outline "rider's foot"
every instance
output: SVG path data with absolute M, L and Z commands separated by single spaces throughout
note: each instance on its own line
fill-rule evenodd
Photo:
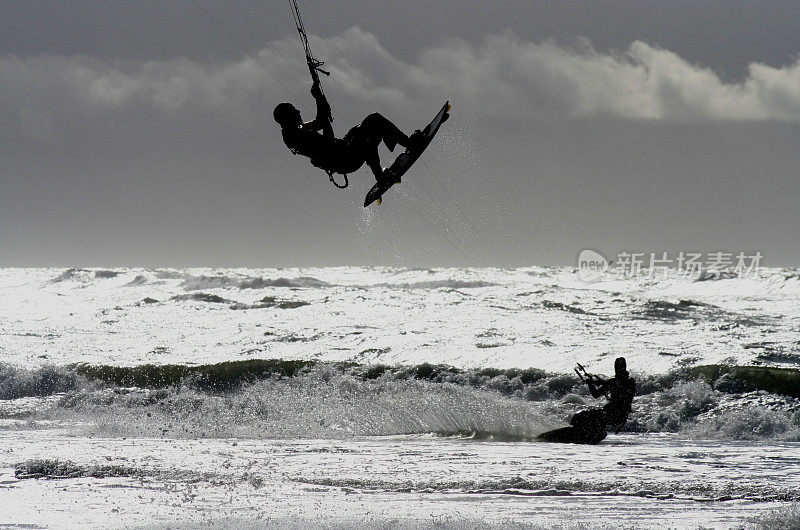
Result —
M 388 171 L 388 168 L 383 171 L 381 175 L 376 175 L 376 179 L 377 183 L 383 186 L 387 186 L 395 184 L 400 182 L 400 178 L 395 177 L 392 172 Z
M 424 141 L 424 137 L 421 130 L 417 129 L 410 135 L 409 140 L 409 145 L 408 149 L 411 151 L 418 149 Z
M 382 170 L 380 173 L 376 172 L 373 172 L 376 179 L 376 181 L 379 185 L 383 185 L 387 182 L 388 178 L 388 176 L 386 170 Z

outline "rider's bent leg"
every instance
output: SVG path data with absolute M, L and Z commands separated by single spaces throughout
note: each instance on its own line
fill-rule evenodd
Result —
M 383 169 L 381 166 L 379 154 L 376 146 L 373 148 L 367 148 L 364 153 L 364 157 L 365 161 L 368 166 L 372 171 L 375 177 L 377 182 L 381 182 L 383 179 Z
M 411 147 L 409 137 L 388 119 L 378 113 L 374 113 L 367 116 L 362 122 L 360 126 L 365 134 L 371 137 L 378 142 L 383 141 L 389 150 L 393 151 L 395 146 L 398 144 L 405 148 Z

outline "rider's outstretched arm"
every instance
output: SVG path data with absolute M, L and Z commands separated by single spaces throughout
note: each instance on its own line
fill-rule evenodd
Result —
M 604 380 L 597 376 L 588 379 L 587 383 L 589 387 L 591 395 L 595 398 L 598 398 L 604 395 L 608 381 Z
M 307 123 L 306 126 L 314 130 L 321 130 L 324 136 L 334 137 L 334 132 L 331 125 L 331 108 L 320 87 L 319 79 L 315 78 L 311 89 L 311 93 L 315 100 L 317 108 L 317 113 L 313 121 Z

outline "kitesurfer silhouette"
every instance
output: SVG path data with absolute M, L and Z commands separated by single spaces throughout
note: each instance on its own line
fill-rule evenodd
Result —
M 628 374 L 625 357 L 618 357 L 615 361 L 615 376 L 605 381 L 597 375 L 586 380 L 588 386 L 593 397 L 598 398 L 604 395 L 610 400 L 603 408 L 607 424 L 615 427 L 624 425 L 632 409 L 632 403 L 636 390 L 635 380 Z
M 313 165 L 324 170 L 330 175 L 337 173 L 347 174 L 356 171 L 366 162 L 380 184 L 384 179 L 378 148 L 382 141 L 391 152 L 398 144 L 411 151 L 422 140 L 420 130 L 415 131 L 410 137 L 401 131 L 396 125 L 379 113 L 370 114 L 359 124 L 349 130 L 342 139 L 336 138 L 331 123 L 332 119 L 330 106 L 320 87 L 319 78 L 314 74 L 311 93 L 316 102 L 316 117 L 312 120 L 303 124 L 299 110 L 289 103 L 281 103 L 276 106 L 273 113 L 274 119 L 281 127 L 283 141 L 292 152 L 310 158 Z
M 595 399 L 604 396 L 609 400 L 607 404 L 601 408 L 582 411 L 573 416 L 569 423 L 590 443 L 597 443 L 606 436 L 606 427 L 610 426 L 618 430 L 624 425 L 632 409 L 632 403 L 636 390 L 635 380 L 628 374 L 625 357 L 620 357 L 615 360 L 615 376 L 607 380 L 599 376 L 587 373 L 580 364 L 576 370 L 583 381 L 587 383 L 591 394 Z

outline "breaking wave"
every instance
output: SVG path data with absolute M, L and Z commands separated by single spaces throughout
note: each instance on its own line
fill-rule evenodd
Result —
M 69 368 L 58 367 L 50 365 L 31 370 L 20 368 L 0 362 L 0 400 L 10 400 L 27 397 L 49 396 L 58 393 L 69 392 L 87 384 L 87 380 L 74 370 Z
M 91 282 L 95 279 L 110 279 L 119 276 L 123 272 L 104 269 L 94 269 L 70 268 L 49 281 L 49 283 L 59 283 L 69 281 L 77 281 L 83 283 Z
M 302 276 L 292 279 L 281 277 L 274 279 L 254 278 L 243 281 L 237 284 L 240 289 L 260 289 L 268 287 L 308 288 L 321 288 L 330 287 L 331 284 L 313 277 Z
M 296 288 L 323 288 L 330 287 L 331 284 L 313 277 L 306 276 L 302 276 L 295 278 L 278 277 L 273 279 L 257 277 L 245 277 L 244 279 L 223 275 L 217 276 L 194 276 L 185 278 L 180 285 L 184 290 L 189 291 L 224 288 L 253 289 L 261 289 L 271 287 Z
M 283 360 L 250 360 L 198 366 L 175 365 L 120 367 L 84 364 L 28 370 L 0 364 L 0 417 L 87 424 L 96 432 L 133 436 L 146 436 L 308 438 L 430 433 L 500 440 L 529 440 L 548 428 L 564 425 L 575 412 L 602 404 L 591 397 L 583 384 L 573 374 L 550 374 L 540 370 L 491 369 L 463 370 L 441 365 L 394 366 Z M 700 366 L 657 376 L 637 376 L 638 392 L 625 432 L 678 432 L 687 437 L 732 440 L 800 440 L 800 373 L 796 370 L 759 367 Z M 21 406 L 13 399 L 43 397 L 38 406 Z
M 149 282 L 148 278 L 144 275 L 138 275 L 132 280 L 125 284 L 126 287 L 134 287 L 148 284 Z
M 59 283 L 67 281 L 78 281 L 85 282 L 90 281 L 94 276 L 90 271 L 86 269 L 70 268 L 51 280 L 50 283 Z
M 795 412 L 775 410 L 762 406 L 754 405 L 747 405 L 733 410 L 726 410 L 698 421 L 683 428 L 682 432 L 695 438 L 704 439 L 739 440 L 775 440 L 800 441 L 800 412 Z
M 226 288 L 237 286 L 240 280 L 227 276 L 221 275 L 219 276 L 191 276 L 184 279 L 180 286 L 187 291 L 192 291 L 209 289 Z
M 179 270 L 156 269 L 142 271 L 124 285 L 130 287 L 156 283 L 166 280 L 181 280 L 178 285 L 186 291 L 199 291 L 213 289 L 237 289 L 298 288 L 322 289 L 336 285 L 312 276 L 285 277 L 281 276 L 273 278 L 247 275 L 245 269 L 240 273 L 225 273 L 202 275 L 195 275 Z M 404 289 L 408 290 L 421 289 L 427 290 L 444 289 L 467 289 L 497 286 L 497 282 L 482 280 L 463 280 L 449 279 L 402 282 L 387 282 L 354 284 L 349 287 L 366 289 L 375 288 Z M 50 283 L 58 283 L 68 281 L 87 283 L 97 279 L 107 279 L 116 277 L 123 273 L 119 271 L 96 269 L 86 269 L 72 268 L 66 270 L 51 280 Z

